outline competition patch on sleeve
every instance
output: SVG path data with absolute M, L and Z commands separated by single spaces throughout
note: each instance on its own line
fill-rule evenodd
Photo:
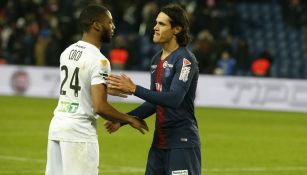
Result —
M 100 71 L 99 74 L 101 75 L 104 80 L 106 80 L 107 76 L 108 78 L 108 73 L 105 71 Z
M 106 59 L 102 59 L 100 62 L 101 62 L 101 68 L 102 68 L 100 72 L 98 73 L 101 75 L 104 80 L 108 77 L 108 61 Z
M 192 64 L 191 63 L 188 59 L 184 58 L 183 61 L 183 66 L 187 66 Z
M 101 60 L 101 64 L 103 67 L 107 66 L 107 60 L 103 59 Z
M 186 82 L 188 79 L 191 67 L 188 65 L 191 65 L 191 62 L 185 58 L 183 60 L 183 64 L 179 78 L 179 80 L 183 80 L 181 81 Z

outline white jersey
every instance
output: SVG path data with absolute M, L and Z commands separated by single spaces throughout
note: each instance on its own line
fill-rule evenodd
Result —
M 49 139 L 52 140 L 66 141 L 83 142 L 97 142 L 96 123 L 95 113 L 93 111 L 91 93 L 91 85 L 106 83 L 105 79 L 111 70 L 109 62 L 99 49 L 93 45 L 79 40 L 78 42 L 70 46 L 61 54 L 60 61 L 61 83 L 60 95 L 57 107 L 54 112 L 54 116 L 51 122 L 49 130 Z

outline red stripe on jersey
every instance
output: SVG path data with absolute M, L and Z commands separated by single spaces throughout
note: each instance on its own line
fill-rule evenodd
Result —
M 163 148 L 161 149 L 165 148 L 166 144 L 166 135 L 165 131 L 162 127 L 163 124 L 165 119 L 165 113 L 164 113 L 165 111 L 163 107 L 159 105 L 157 105 L 156 111 L 156 115 L 157 119 L 156 117 L 157 123 L 156 121 L 157 127 L 157 135 L 158 133 L 157 142 L 157 147 L 159 148 Z
M 163 73 L 163 66 L 164 60 L 160 60 L 157 66 L 156 71 L 156 78 L 155 83 L 163 84 L 162 83 Z M 158 91 L 157 88 L 156 90 Z
M 158 148 L 165 148 L 166 142 L 166 135 L 165 131 L 162 127 L 163 124 L 165 120 L 165 111 L 163 106 L 157 105 L 156 112 L 156 117 L 157 123 L 156 121 L 157 127 L 157 144 Z M 163 70 L 164 72 L 163 66 L 164 60 L 160 60 L 157 67 L 156 72 L 156 78 L 155 83 L 157 88 L 156 89 L 157 92 L 161 92 L 163 87 L 162 86 Z

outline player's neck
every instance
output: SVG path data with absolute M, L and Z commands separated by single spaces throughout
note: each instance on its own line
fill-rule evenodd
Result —
M 99 40 L 97 40 L 97 37 L 93 37 L 93 36 L 87 33 L 84 33 L 82 36 L 81 40 L 91 44 L 95 46 L 100 50 L 102 46 L 102 42 Z
M 167 43 L 165 43 L 161 45 L 162 49 L 161 61 L 162 60 L 163 60 L 173 52 L 177 49 L 179 48 L 179 43 L 178 45 L 177 41 L 173 41 L 173 40 Z

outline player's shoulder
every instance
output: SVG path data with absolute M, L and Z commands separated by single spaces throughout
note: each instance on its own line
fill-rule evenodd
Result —
M 195 56 L 188 48 L 184 47 L 181 47 L 177 49 L 174 55 L 173 55 L 176 60 L 188 60 L 192 63 L 197 63 L 196 57 Z
M 102 54 L 101 53 L 101 57 L 98 58 L 98 62 L 100 63 L 102 67 L 110 67 L 110 63 L 108 59 Z
M 86 58 L 89 59 L 98 59 L 98 60 L 102 58 L 103 57 L 104 57 L 100 51 L 97 47 L 89 43 L 82 41 L 77 41 L 79 42 L 75 43 L 75 48 L 80 50 L 84 52 L 84 56 L 88 57 Z
M 74 48 L 81 50 L 83 52 L 83 56 L 86 57 L 85 60 L 85 61 L 92 62 L 100 62 L 101 60 L 105 60 L 103 61 L 108 62 L 108 60 L 100 51 L 97 47 L 89 43 L 82 41 L 78 41 L 78 42 L 74 44 Z

